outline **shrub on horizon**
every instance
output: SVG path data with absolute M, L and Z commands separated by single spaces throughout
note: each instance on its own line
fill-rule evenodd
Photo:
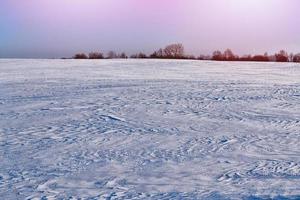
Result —
M 131 55 L 130 58 L 135 59 L 143 59 L 148 58 L 147 55 L 141 52 L 140 53 Z
M 163 58 L 164 56 L 163 50 L 161 48 L 157 51 L 153 52 L 150 56 L 150 58 Z
M 124 53 L 125 52 L 121 53 L 118 57 L 122 59 L 127 59 L 129 57 Z
M 263 62 L 267 62 L 270 61 L 270 60 L 267 54 L 263 54 L 265 55 L 256 55 L 252 57 L 251 61 Z
M 293 56 L 293 62 L 295 62 L 300 63 L 300 53 L 299 53 Z
M 110 59 L 114 59 L 119 57 L 117 55 L 116 52 L 113 51 L 109 51 L 107 54 L 107 57 L 105 58 Z
M 223 57 L 225 61 L 234 61 L 238 60 L 238 56 L 234 55 L 234 54 L 231 49 L 226 49 L 224 52 Z
M 221 51 L 217 50 L 218 51 L 214 51 L 212 56 L 212 60 L 220 61 L 224 60 L 223 55 Z
M 74 54 L 76 55 L 72 58 L 77 59 L 88 59 L 88 56 L 84 53 L 77 53 L 79 54 Z
M 104 57 L 102 53 L 96 52 L 92 52 L 90 53 L 89 54 L 89 59 L 103 59 Z
M 288 62 L 289 61 L 289 57 L 287 52 L 283 50 L 282 49 L 279 53 L 275 54 L 276 62 Z

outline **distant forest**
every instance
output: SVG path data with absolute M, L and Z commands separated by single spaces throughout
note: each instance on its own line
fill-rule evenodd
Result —
M 245 61 L 268 62 L 296 62 L 300 63 L 300 53 L 296 54 L 291 54 L 293 53 L 288 54 L 285 50 L 282 50 L 277 53 L 273 55 L 269 55 L 268 53 L 253 55 L 247 55 L 241 56 L 235 55 L 231 49 L 228 49 L 223 52 L 218 50 L 214 51 L 212 55 L 201 55 L 197 57 L 193 55 L 189 55 L 185 54 L 184 47 L 182 44 L 172 44 L 167 46 L 156 51 L 149 55 L 141 52 L 133 55 L 128 56 L 124 53 L 119 54 L 113 51 L 109 51 L 106 55 L 100 52 L 92 52 L 88 54 L 83 53 L 79 53 L 74 55 L 73 59 L 125 59 L 129 58 L 136 59 L 179 59 L 202 60 L 227 61 Z

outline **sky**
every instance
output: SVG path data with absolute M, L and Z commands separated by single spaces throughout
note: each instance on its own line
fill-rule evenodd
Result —
M 129 54 L 140 52 L 150 53 L 159 48 L 171 43 L 183 43 L 187 53 L 196 55 L 203 54 L 210 54 L 215 50 L 224 50 L 229 47 L 237 54 L 242 55 L 268 52 L 273 53 L 282 49 L 296 53 L 300 52 L 300 0 L 294 0 L 25 0 L 0 0 L 0 57 L 19 58 L 51 58 L 72 56 L 74 53 L 96 51 L 106 52 L 112 50 Z

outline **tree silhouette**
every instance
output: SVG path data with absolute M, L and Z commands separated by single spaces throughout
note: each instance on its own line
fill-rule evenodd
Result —
M 235 55 L 231 49 L 226 49 L 223 54 L 220 50 L 214 51 L 212 55 L 201 55 L 196 58 L 193 54 L 187 55 L 184 52 L 184 46 L 179 43 L 177 44 L 173 44 L 167 45 L 164 49 L 160 48 L 159 50 L 153 52 L 149 57 L 142 52 L 135 54 L 131 55 L 130 58 L 137 58 L 144 59 L 142 58 L 171 59 L 190 59 L 205 60 L 228 61 L 246 61 L 269 62 L 300 62 L 300 53 L 294 55 L 293 53 L 288 54 L 286 51 L 282 50 L 277 53 L 273 55 L 268 55 L 268 53 L 264 53 L 263 55 L 258 54 L 253 56 L 251 55 L 247 55 L 240 57 L 237 55 Z M 83 53 L 74 54 L 76 55 L 71 58 L 78 59 L 103 59 L 104 57 L 102 53 L 98 52 L 92 52 L 87 55 Z M 108 51 L 106 59 L 120 58 L 125 59 L 129 57 L 124 53 L 118 54 L 114 51 Z
M 164 56 L 163 50 L 160 48 L 160 49 L 156 51 L 150 55 L 150 58 L 163 58 Z
M 122 59 L 127 59 L 129 57 L 125 54 L 127 53 L 122 52 L 124 53 L 121 53 L 118 57 Z
M 236 56 L 234 54 L 231 49 L 227 49 L 224 51 L 223 58 L 224 56 L 224 60 L 228 61 L 232 61 L 236 60 Z
M 131 55 L 130 58 L 141 59 L 149 58 L 147 56 L 147 55 L 141 52 L 140 53 Z
M 282 49 L 279 53 L 275 54 L 276 61 L 279 62 L 288 62 L 289 61 L 289 57 L 287 52 L 283 50 Z
M 251 61 L 264 62 L 266 62 L 270 61 L 269 58 L 269 57 L 266 53 L 263 55 L 256 55 L 252 57 Z
M 107 54 L 107 59 L 114 59 L 118 57 L 116 53 L 117 52 L 111 51 L 110 50 Z
M 77 53 L 79 54 L 74 54 L 76 55 L 72 58 L 77 59 L 88 59 L 88 56 L 86 54 L 82 53 Z
M 300 53 L 299 53 L 293 56 L 293 62 L 297 62 L 300 63 Z
M 90 53 L 89 54 L 89 59 L 103 59 L 104 57 L 102 53 L 96 52 L 92 52 Z
M 213 52 L 212 60 L 220 61 L 224 59 L 223 56 L 222 52 L 218 50 Z
M 251 55 L 249 54 L 250 55 L 245 55 L 239 58 L 239 61 L 251 61 L 253 59 Z
M 183 58 L 184 56 L 184 46 L 181 44 L 172 44 L 167 46 L 166 46 L 163 51 L 165 57 L 168 58 Z

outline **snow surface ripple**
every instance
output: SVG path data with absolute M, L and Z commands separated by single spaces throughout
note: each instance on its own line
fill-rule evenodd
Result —
M 300 64 L 219 62 L 152 60 L 77 61 L 71 60 L 0 60 L 0 199 L 155 199 L 300 199 Z

